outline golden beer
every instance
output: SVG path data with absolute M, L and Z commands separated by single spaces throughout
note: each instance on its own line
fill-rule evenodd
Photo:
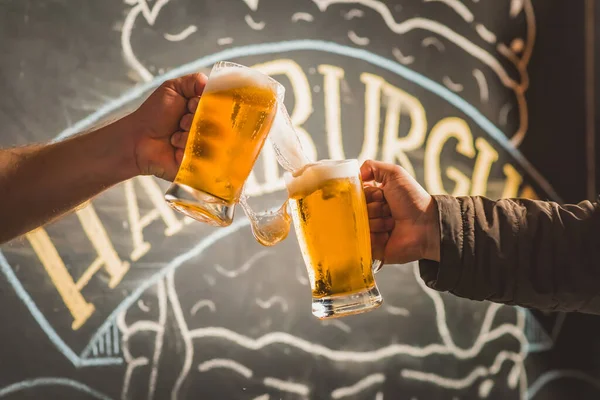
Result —
M 279 97 L 283 92 L 281 85 L 267 76 L 248 68 L 229 63 L 219 63 L 213 69 L 195 114 L 181 165 L 173 184 L 165 197 L 172 207 L 196 219 L 213 225 L 226 226 L 232 222 L 234 208 L 240 197 L 244 183 L 248 177 L 269 133 L 278 108 Z
M 365 197 L 356 160 L 336 161 L 325 160 L 308 166 L 294 177 L 287 175 L 286 180 L 293 220 L 301 251 L 308 271 L 313 296 L 313 314 L 322 318 L 362 312 L 378 307 L 382 302 L 374 278 L 368 217 Z

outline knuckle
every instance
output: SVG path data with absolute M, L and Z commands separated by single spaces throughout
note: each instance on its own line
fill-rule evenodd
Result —
M 394 175 L 398 175 L 402 174 L 403 170 L 401 166 L 397 165 L 393 165 L 391 169 L 391 171 Z
M 173 86 L 174 82 L 173 78 L 168 80 L 166 80 L 159 86 L 162 88 L 168 88 Z

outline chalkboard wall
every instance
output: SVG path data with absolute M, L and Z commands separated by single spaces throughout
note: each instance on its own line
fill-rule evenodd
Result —
M 376 276 L 385 304 L 374 312 L 323 323 L 310 314 L 310 289 L 295 235 L 272 249 L 257 244 L 241 211 L 231 227 L 215 229 L 184 218 L 167 207 L 162 196 L 168 183 L 145 176 L 120 184 L 61 220 L 3 246 L 0 255 L 2 301 L 0 305 L 0 398 L 18 399 L 552 399 L 596 399 L 600 395 L 599 320 L 593 316 L 549 314 L 461 299 L 426 289 L 413 265 L 388 266 Z M 261 69 L 286 85 L 286 105 L 308 152 L 315 158 L 373 158 L 404 165 L 430 192 L 577 201 L 586 195 L 586 98 L 593 90 L 586 80 L 586 2 L 562 0 L 224 0 L 28 1 L 0 1 L 0 146 L 11 146 L 64 138 L 131 111 L 165 79 L 196 71 L 208 72 L 215 61 L 229 60 Z M 255 204 L 262 209 L 278 206 L 284 198 L 281 172 L 269 150 L 260 156 L 248 184 Z

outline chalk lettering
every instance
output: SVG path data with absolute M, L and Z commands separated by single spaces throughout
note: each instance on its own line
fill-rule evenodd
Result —
M 340 84 L 340 80 L 344 78 L 344 69 L 330 65 L 319 65 L 318 72 L 324 76 L 324 91 L 325 121 L 329 154 L 329 158 L 334 159 L 345 159 L 343 147 L 341 117 Z
M 425 172 L 425 184 L 428 191 L 433 194 L 446 194 L 448 193 L 443 186 L 442 176 L 440 166 L 440 158 L 443 147 L 450 138 L 455 138 L 458 142 L 456 146 L 456 152 L 469 158 L 474 158 L 476 154 L 473 144 L 473 136 L 466 122 L 459 118 L 450 117 L 442 120 L 433 127 L 429 138 L 426 145 L 424 166 Z M 446 169 L 446 175 L 455 182 L 455 186 L 452 195 L 457 196 L 469 194 L 470 182 L 469 178 L 456 168 L 451 166 Z
M 167 236 L 171 236 L 180 231 L 183 227 L 182 221 L 178 219 L 174 211 L 168 206 L 164 200 L 164 193 L 151 176 L 141 176 L 128 181 L 124 183 L 128 215 L 129 227 L 130 227 L 134 248 L 130 256 L 133 261 L 137 261 L 149 251 L 151 247 L 150 243 L 144 241 L 143 230 L 150 224 L 160 218 L 162 219 L 166 226 L 164 233 Z M 143 188 L 148 199 L 152 202 L 154 209 L 144 215 L 140 215 L 138 202 L 135 187 L 135 182 L 139 183 Z
M 523 177 L 519 173 L 513 166 L 509 164 L 504 164 L 503 171 L 506 177 L 506 181 L 503 192 L 500 198 L 513 198 L 517 196 L 519 187 L 522 185 Z
M 121 260 L 116 252 L 112 243 L 93 206 L 89 202 L 86 207 L 77 210 L 76 214 L 86 235 L 95 249 L 97 256 L 75 283 L 58 252 L 45 230 L 40 228 L 27 234 L 26 236 L 51 279 L 59 294 L 73 317 L 72 330 L 78 330 L 94 312 L 94 306 L 86 301 L 81 293 L 82 289 L 86 286 L 94 275 L 103 267 L 110 277 L 109 288 L 115 288 L 129 270 L 130 264 Z
M 369 159 L 373 159 L 377 158 L 377 153 L 379 141 L 380 119 L 380 107 L 381 88 L 385 83 L 384 79 L 376 75 L 368 73 L 363 73 L 360 77 L 361 81 L 365 84 L 365 106 L 364 139 L 362 149 L 358 158 L 359 162 Z
M 471 195 L 476 196 L 485 196 L 487 192 L 487 181 L 488 181 L 491 169 L 493 163 L 498 160 L 498 153 L 485 139 L 480 137 L 475 140 L 475 146 L 478 151 L 478 153 L 473 173 L 472 182 Z
M 422 104 L 418 99 L 410 95 L 404 91 L 392 85 L 386 83 L 383 87 L 383 92 L 387 97 L 387 111 L 384 132 L 384 140 L 382 150 L 382 161 L 389 163 L 395 163 L 397 159 L 401 166 L 414 177 L 416 176 L 412 164 L 405 153 L 420 148 L 424 143 L 426 135 L 427 123 L 426 114 Z M 406 136 L 399 137 L 399 128 L 402 111 L 410 117 L 410 130 Z
M 79 329 L 95 311 L 94 305 L 87 302 L 80 292 L 68 271 L 56 248 L 47 233 L 43 228 L 39 228 L 25 235 L 26 236 L 64 302 L 73 317 L 72 327 L 73 331 Z

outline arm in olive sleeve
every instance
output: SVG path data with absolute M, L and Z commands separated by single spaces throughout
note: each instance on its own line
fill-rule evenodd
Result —
M 586 201 L 578 204 L 561 206 L 556 203 L 521 199 L 516 200 L 506 199 L 494 201 L 481 197 L 466 197 L 434 196 L 437 206 L 440 225 L 440 262 L 420 261 L 421 276 L 429 287 L 474 300 L 484 300 L 546 310 L 577 311 L 600 314 L 600 204 Z

